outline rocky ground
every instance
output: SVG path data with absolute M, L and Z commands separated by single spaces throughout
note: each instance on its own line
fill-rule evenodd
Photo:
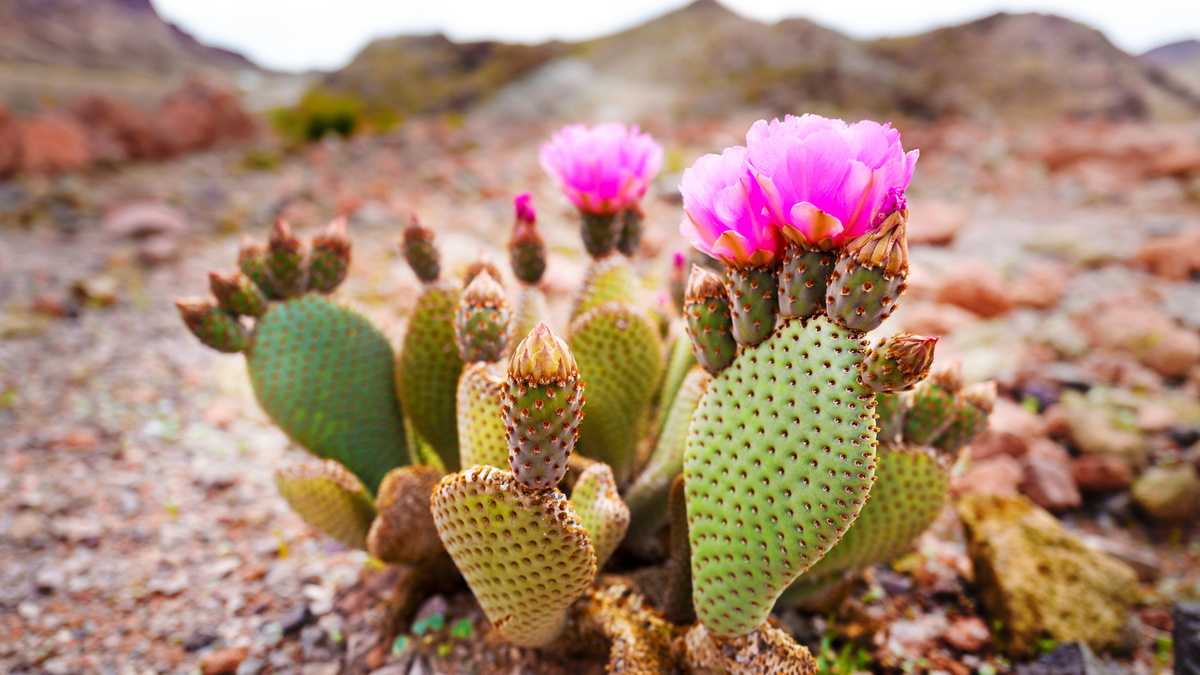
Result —
M 369 625 L 389 580 L 359 553 L 342 550 L 291 514 L 273 487 L 272 470 L 297 452 L 256 406 L 239 356 L 221 356 L 201 346 L 181 325 L 171 299 L 205 293 L 207 270 L 231 268 L 242 232 L 261 237 L 280 214 L 307 236 L 337 213 L 349 213 L 356 261 L 342 294 L 397 336 L 417 283 L 395 251 L 399 228 L 415 210 L 441 232 L 451 268 L 464 266 L 482 248 L 502 261 L 514 193 L 532 191 L 552 253 L 546 288 L 562 307 L 582 276 L 575 217 L 536 164 L 537 145 L 550 134 L 545 125 L 514 127 L 476 116 L 460 127 L 437 122 L 409 123 L 387 138 L 324 143 L 274 161 L 275 147 L 204 152 L 163 164 L 134 164 L 53 178 L 23 177 L 0 185 L 0 669 L 16 673 L 275 673 L 602 672 L 602 662 L 524 652 L 498 643 L 468 593 L 436 594 L 417 615 L 425 620 L 395 645 Z M 865 658 L 846 650 L 843 670 L 1009 672 L 1014 661 L 997 651 L 997 638 L 1029 617 L 985 611 L 988 593 L 1027 594 L 1028 587 L 976 577 L 980 553 L 966 544 L 964 519 L 976 542 L 986 539 L 992 517 L 1021 524 L 1023 535 L 1007 544 L 1054 569 L 1077 564 L 1116 571 L 1063 581 L 1070 603 L 1121 612 L 1120 630 L 1094 638 L 1113 672 L 1170 672 L 1171 604 L 1200 598 L 1200 545 L 1195 526 L 1200 496 L 1200 129 L 1195 126 L 1095 126 L 1011 128 L 945 124 L 900 127 L 922 155 L 911 195 L 913 276 L 909 297 L 889 328 L 943 336 L 938 359 L 962 358 L 968 381 L 996 378 L 1003 394 L 992 427 L 954 472 L 957 501 L 909 555 L 871 574 L 831 621 L 786 611 L 780 623 L 814 647 L 858 645 Z M 679 247 L 678 174 L 701 154 L 740 141 L 744 122 L 651 129 L 667 148 L 667 166 L 647 205 L 650 229 L 637 262 L 649 288 L 664 288 L 668 256 Z M 1058 516 L 1057 520 L 987 506 L 987 497 L 1021 494 Z M 1027 661 L 1058 646 L 1043 637 L 1028 643 Z

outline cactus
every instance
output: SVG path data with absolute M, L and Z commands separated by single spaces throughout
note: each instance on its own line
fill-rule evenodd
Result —
M 494 627 L 509 641 L 520 646 L 538 647 L 547 645 L 559 635 L 565 623 L 567 608 L 591 585 L 596 569 L 595 551 L 580 520 L 565 497 L 556 488 L 529 490 L 513 479 L 511 472 L 481 465 L 444 478 L 431 499 L 433 516 L 440 538 Z
M 732 333 L 731 307 L 727 290 L 719 277 L 711 272 L 698 266 L 693 266 L 686 292 L 684 310 L 687 333 L 693 345 L 693 350 L 698 362 L 711 373 L 720 372 L 732 362 L 737 353 L 737 344 Z
M 460 465 L 467 468 L 478 465 L 488 465 L 500 468 L 508 466 L 508 447 L 502 408 L 502 400 L 506 387 L 507 378 L 503 365 L 487 362 L 475 362 L 466 365 L 460 378 L 456 395 L 457 420 L 460 454 Z
M 621 228 L 616 246 L 619 251 L 626 256 L 632 257 L 639 247 L 644 230 L 644 222 L 645 216 L 639 204 L 635 202 L 620 213 L 618 217 Z
M 396 367 L 395 382 L 411 428 L 410 449 L 414 458 L 429 462 L 440 462 L 447 471 L 458 471 L 460 459 L 457 434 L 456 399 L 458 384 L 464 365 L 456 344 L 455 320 L 461 291 L 457 280 L 439 279 L 440 263 L 433 233 L 417 221 L 405 230 L 403 243 L 405 256 L 413 270 L 424 283 L 409 321 Z
M 350 260 L 350 241 L 348 237 L 346 218 L 340 217 L 330 223 L 324 231 L 313 239 L 309 254 L 308 279 L 308 286 L 310 290 L 323 293 L 330 293 L 343 282 L 348 272 Z
M 832 273 L 837 259 L 836 252 L 802 244 L 786 248 L 779 274 L 779 308 L 781 316 L 807 318 L 822 312 L 826 309 L 826 296 L 828 280 Z
M 907 211 L 901 194 L 900 202 L 878 226 L 848 243 L 830 275 L 826 300 L 828 313 L 849 328 L 864 332 L 873 330 L 892 314 L 907 285 L 908 261 L 906 233 Z
M 860 368 L 862 382 L 878 393 L 887 394 L 910 390 L 928 375 L 933 361 L 933 353 L 938 337 L 930 338 L 904 333 L 883 338 L 879 343 L 867 356 Z
M 682 475 L 678 475 L 672 482 L 669 489 L 668 516 L 670 523 L 670 548 L 667 566 L 667 582 L 664 603 L 664 613 L 667 619 L 676 624 L 689 624 L 695 621 L 696 617 L 692 600 L 693 592 L 691 569 L 691 554 L 688 530 L 686 496 L 686 483 Z
M 549 489 L 557 485 L 566 473 L 571 454 L 578 439 L 584 404 L 584 385 L 577 363 L 568 346 L 543 323 L 538 325 L 518 346 L 510 359 L 503 401 L 503 415 L 509 455 L 509 465 L 516 480 L 529 489 Z
M 509 307 L 502 288 L 488 271 L 482 270 L 467 286 L 460 298 L 453 322 L 460 357 L 465 362 L 497 362 L 506 354 L 509 336 L 510 316 Z
M 904 396 L 897 394 L 877 394 L 876 399 L 876 426 L 880 429 L 877 433 L 878 438 L 881 443 L 895 441 L 903 431 Z
M 613 301 L 623 301 L 636 304 L 638 300 L 638 281 L 627 259 L 622 256 L 612 256 L 591 262 L 586 269 L 583 284 L 573 304 L 570 316 L 571 321 L 601 304 Z
M 971 442 L 986 428 L 988 416 L 992 412 L 996 395 L 996 383 L 992 381 L 970 385 L 956 400 L 954 418 L 944 431 L 933 441 L 933 445 L 943 453 L 952 454 Z
M 580 450 L 582 454 L 609 464 L 621 485 L 627 481 L 636 459 L 640 435 L 662 368 L 663 356 L 655 327 L 644 313 L 626 301 L 611 301 L 595 307 L 576 319 L 570 327 L 570 344 L 583 379 L 587 383 L 589 404 L 580 429 Z
M 261 291 L 248 276 L 238 273 L 231 273 L 209 272 L 210 290 L 220 306 L 234 316 L 260 317 L 267 310 L 267 300 Z
M 910 394 L 904 413 L 904 437 L 911 443 L 919 445 L 927 445 L 944 432 L 955 419 L 957 404 L 957 395 L 962 386 L 961 363 L 955 361 L 949 366 L 936 371 Z
M 660 436 L 667 420 L 667 413 L 671 408 L 680 388 L 691 369 L 698 364 L 690 339 L 685 331 L 678 331 L 671 344 L 661 389 L 658 398 L 658 403 L 660 412 L 657 431 Z
M 246 328 L 238 321 L 237 317 L 214 302 L 202 299 L 179 299 L 175 303 L 185 324 L 205 345 L 224 353 L 235 353 L 243 351 L 247 346 L 249 338 Z
M 764 673 L 775 675 L 816 675 L 817 665 L 808 649 L 797 644 L 780 629 L 769 626 L 763 626 L 748 634 L 731 638 L 724 638 L 713 633 L 703 624 L 697 624 L 684 637 L 689 672 L 695 675 L 758 675 Z
M 264 263 L 266 270 L 266 275 L 270 282 L 275 297 L 286 298 L 297 296 L 306 290 L 307 274 L 306 252 L 303 245 L 286 222 L 279 218 L 270 234 Z
M 372 500 L 365 492 L 362 483 L 337 462 L 325 460 L 286 467 L 276 472 L 276 484 L 281 495 L 293 510 L 316 529 L 349 547 L 362 550 L 367 549 L 367 536 L 377 512 Z
M 581 473 L 572 490 L 570 501 L 592 543 L 595 553 L 597 570 L 602 568 L 624 537 L 630 521 L 630 511 L 617 494 L 617 488 L 611 468 L 600 462 L 595 462 Z

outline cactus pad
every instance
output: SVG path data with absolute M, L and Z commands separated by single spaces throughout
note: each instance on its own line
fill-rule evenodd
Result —
M 538 323 L 546 321 L 549 311 L 545 294 L 539 287 L 522 284 L 518 284 L 512 298 L 511 324 L 512 322 L 511 338 L 509 342 L 510 351 L 520 339 L 527 335 Z
M 280 469 L 276 474 L 276 483 L 282 497 L 299 516 L 319 531 L 351 548 L 363 550 L 367 549 L 367 535 L 376 514 L 375 507 L 360 481 L 337 462 L 327 460 L 320 462 L 298 464 Z
M 908 443 L 916 445 L 930 444 L 947 429 L 954 420 L 958 409 L 958 392 L 962 385 L 961 367 L 956 364 L 949 369 L 940 370 L 928 379 L 923 381 L 909 396 L 905 412 L 903 436 Z
M 853 524 L 869 492 L 875 472 L 874 394 L 857 381 L 857 369 L 866 351 L 866 340 L 820 316 L 807 322 L 787 318 L 769 339 L 744 351 L 712 381 L 693 418 L 687 440 L 685 466 L 696 611 L 702 622 L 718 636 L 743 635 L 762 625 L 776 599 L 791 582 L 828 552 Z
M 176 305 L 186 325 L 205 345 L 225 353 L 235 353 L 244 350 L 248 343 L 248 334 L 245 328 L 236 317 L 209 300 L 177 300 Z
M 226 273 L 210 272 L 210 290 L 220 306 L 231 314 L 244 316 L 257 317 L 261 316 L 267 309 L 267 301 L 262 292 L 249 277 L 240 273 Z
M 914 539 L 928 528 L 940 513 L 948 489 L 948 471 L 944 461 L 927 448 L 881 445 L 877 461 L 876 480 L 868 501 L 854 524 L 836 547 L 810 569 L 780 600 L 781 604 L 788 602 L 790 596 L 802 596 L 842 577 L 846 571 L 860 572 L 871 565 L 886 561 L 907 550 Z
M 617 214 L 597 214 L 581 211 L 581 237 L 588 254 L 595 259 L 599 259 L 609 255 L 618 243 L 622 228 L 622 223 Z
M 764 268 L 730 268 L 728 279 L 729 294 L 732 301 L 732 331 L 734 339 L 741 345 L 756 345 L 769 336 L 777 321 L 779 308 L 778 299 L 778 279 L 776 269 Z
M 678 392 L 690 370 L 698 363 L 690 339 L 685 332 L 680 332 L 674 339 L 668 356 L 661 389 L 657 402 L 660 408 L 660 413 L 658 423 L 658 433 L 661 434 L 662 428 L 666 423 L 667 413 L 670 409 Z
M 385 562 L 419 565 L 427 563 L 443 551 L 429 507 L 430 497 L 442 478 L 442 473 L 430 465 L 413 465 L 394 469 L 386 475 L 380 485 L 375 505 L 378 514 L 371 525 L 367 539 L 367 547 L 371 555 Z
M 322 296 L 309 294 L 294 298 L 271 308 L 257 323 L 251 343 L 245 353 L 253 389 L 265 412 L 296 442 L 321 458 L 337 460 L 355 474 L 373 495 L 386 472 L 408 463 L 402 416 L 392 380 L 393 354 L 388 339 L 363 316 Z
M 460 379 L 457 392 L 457 419 L 461 466 L 468 468 L 478 465 L 486 465 L 502 468 L 508 466 L 508 446 L 505 436 L 505 427 L 502 415 L 502 396 L 505 388 L 506 376 L 503 367 L 496 363 L 477 362 L 466 364 Z
M 906 287 L 905 277 L 901 275 L 887 276 L 883 269 L 861 264 L 852 257 L 844 255 L 838 262 L 830 276 L 826 300 L 828 315 L 847 328 L 864 332 L 873 330 L 891 315 Z
M 599 461 L 591 465 L 581 473 L 572 491 L 570 501 L 592 543 L 595 552 L 597 569 L 602 568 L 624 537 L 630 522 L 630 511 L 619 496 L 611 468 Z
M 510 312 L 503 288 L 487 270 L 482 270 L 467 286 L 461 294 L 454 320 L 454 325 L 460 356 L 464 362 L 499 361 L 508 351 Z
M 610 301 L 625 301 L 636 304 L 639 295 L 638 282 L 631 266 L 623 256 L 611 256 L 600 260 L 592 261 L 587 268 L 582 286 L 574 302 L 570 316 L 572 321 L 593 308 Z
M 410 318 L 397 365 L 396 385 L 415 436 L 413 444 L 424 442 L 432 448 L 448 471 L 457 470 L 459 459 L 455 398 L 463 364 L 457 349 L 453 322 L 460 294 L 457 282 L 444 280 L 425 285 Z
M 957 397 L 954 419 L 940 435 L 933 442 L 934 446 L 945 453 L 955 453 L 960 448 L 973 441 L 987 426 L 989 416 L 993 408 L 996 395 L 996 382 L 986 382 L 973 384 Z
M 828 279 L 834 268 L 838 256 L 834 251 L 804 250 L 796 246 L 788 246 L 785 251 L 782 265 L 779 274 L 779 306 L 781 315 L 807 318 L 825 310 Z
M 309 255 L 308 284 L 309 289 L 317 292 L 328 293 L 336 289 L 346 277 L 350 263 L 350 241 L 347 234 L 346 218 L 340 217 L 330 223 L 327 228 L 313 239 Z
M 266 256 L 264 260 L 267 273 L 275 295 L 284 298 L 293 297 L 305 291 L 307 267 L 305 248 L 287 223 L 280 218 L 276 223 L 270 234 Z
M 729 365 L 737 354 L 737 344 L 732 333 L 731 306 L 728 291 L 720 277 L 706 269 L 693 265 L 685 294 L 684 315 L 687 333 L 693 345 L 693 351 L 699 363 L 715 375 Z
M 905 397 L 895 394 L 876 394 L 876 411 L 877 419 L 876 424 L 879 429 L 877 433 L 878 438 L 881 443 L 895 441 L 901 434 L 903 430 L 903 418 L 905 402 Z
M 439 536 L 491 622 L 504 637 L 518 646 L 539 647 L 548 644 L 562 631 L 566 609 L 591 585 L 596 571 L 595 552 L 578 516 L 558 489 L 528 490 L 515 481 L 510 472 L 482 465 L 445 478 L 433 494 L 431 505 Z
M 577 318 L 571 325 L 570 341 L 583 381 L 587 383 L 588 407 L 580 429 L 580 453 L 611 465 L 619 483 L 626 480 L 635 460 L 643 422 L 663 366 L 663 357 L 656 328 L 646 316 L 629 303 L 614 301 L 597 306 Z

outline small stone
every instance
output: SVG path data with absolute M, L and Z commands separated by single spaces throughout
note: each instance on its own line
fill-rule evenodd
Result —
M 201 675 L 234 675 L 237 671 L 240 664 L 248 657 L 250 646 L 240 646 L 216 651 L 206 656 L 201 662 Z
M 1109 675 L 1109 670 L 1096 657 L 1087 644 L 1080 642 L 1072 642 L 1058 645 L 1054 651 L 1033 663 L 1017 665 L 1015 671 L 1016 675 Z
M 969 617 L 961 617 L 953 621 L 943 637 L 952 646 L 964 652 L 975 652 L 991 641 L 991 633 L 984 621 L 980 617 L 971 616 Z
M 63 586 L 65 582 L 65 575 L 61 570 L 51 567 L 40 569 L 36 575 L 35 580 L 37 587 L 40 592 L 47 593 L 52 592 Z
M 1022 491 L 1035 503 L 1051 511 L 1062 511 L 1080 506 L 1083 500 L 1073 477 L 1071 466 L 1064 450 L 1061 456 L 1044 452 L 1032 452 L 1024 459 Z
M 418 609 L 413 618 L 413 623 L 415 624 L 431 617 L 439 614 L 444 616 L 449 608 L 449 604 L 444 596 L 440 594 L 435 594 L 423 603 Z
M 34 540 L 37 536 L 45 534 L 45 527 L 41 517 L 30 511 L 21 511 L 12 518 L 8 537 L 16 543 L 27 544 Z
M 328 662 L 326 663 L 309 663 L 304 665 L 301 670 L 301 675 L 338 675 L 342 668 L 338 662 Z
M 283 634 L 288 635 L 298 632 L 306 625 L 312 622 L 315 618 L 308 606 L 303 604 L 294 606 L 282 615 L 280 619 L 280 623 Z
M 192 652 L 200 650 L 216 641 L 217 636 L 208 631 L 201 630 L 193 633 L 186 638 L 183 644 L 185 651 Z
M 956 305 L 985 318 L 992 318 L 1005 315 L 1012 310 L 1013 304 L 1008 291 L 1003 281 L 989 270 L 978 267 L 973 267 L 955 271 L 942 279 L 942 286 L 937 295 L 937 301 Z
M 144 263 L 150 265 L 158 265 L 175 261 L 179 259 L 182 246 L 179 238 L 171 235 L 161 234 L 148 237 L 141 242 L 138 247 L 138 257 Z
M 1176 426 L 1167 430 L 1167 436 L 1181 448 L 1189 448 L 1197 443 L 1200 439 L 1200 427 L 1180 427 Z
M 1137 573 L 1139 581 L 1144 583 L 1153 582 L 1160 578 L 1164 572 L 1161 560 L 1152 548 L 1139 548 L 1110 538 L 1093 535 L 1083 535 L 1081 538 L 1084 544 L 1090 548 L 1101 551 L 1128 565 Z
M 187 218 L 179 211 L 165 204 L 155 203 L 131 203 L 117 208 L 107 213 L 103 226 L 106 232 L 115 237 L 140 238 L 164 234 L 174 235 L 182 233 L 188 229 Z
M 1200 603 L 1188 602 L 1179 602 L 1172 608 L 1174 653 L 1174 660 L 1175 672 L 1180 675 L 1200 675 Z
M 1139 507 L 1157 521 L 1180 522 L 1190 519 L 1200 511 L 1200 479 L 1194 466 L 1188 462 L 1172 466 L 1158 466 L 1149 468 L 1133 482 L 1132 494 Z
M 1131 484 L 1132 474 L 1129 464 L 1120 457 L 1108 455 L 1084 455 L 1073 459 L 1072 464 L 1072 475 L 1079 488 L 1084 491 L 1096 493 L 1120 491 L 1125 489 Z
M 993 429 L 987 429 L 970 444 L 970 454 L 973 461 L 984 461 L 1002 455 L 1020 459 L 1028 452 L 1028 445 L 1024 438 L 1013 432 Z
M 910 245 L 945 245 L 952 242 L 960 230 L 966 226 L 969 216 L 967 211 L 962 205 L 939 200 L 922 201 L 917 202 L 909 201 L 910 218 L 907 224 L 907 240 Z
M 952 491 L 956 494 L 974 493 L 980 495 L 1013 496 L 1018 494 L 1023 478 L 1023 470 L 1019 461 L 1005 454 L 1001 454 L 990 459 L 973 464 L 965 474 L 952 477 Z
M 1010 296 L 1014 304 L 1044 310 L 1051 309 L 1058 305 L 1064 296 L 1069 282 L 1069 276 L 1064 269 L 1057 267 L 1043 267 L 1034 269 L 1019 282 L 1011 288 Z

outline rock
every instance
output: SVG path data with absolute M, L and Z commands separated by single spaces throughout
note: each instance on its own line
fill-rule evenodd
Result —
M 1125 351 L 1135 356 L 1140 362 L 1167 377 L 1184 376 L 1194 366 L 1200 363 L 1200 336 L 1182 327 L 1157 307 L 1157 301 L 1136 295 L 1125 295 L 1098 303 L 1077 318 L 1093 348 Z
M 239 665 L 247 658 L 250 649 L 248 645 L 215 651 L 201 660 L 201 675 L 232 675 L 237 672 Z
M 1014 496 L 1018 494 L 1023 477 L 1023 470 L 1019 461 L 1007 455 L 1002 454 L 981 462 L 974 463 L 965 474 L 951 477 L 951 489 L 956 494 L 972 493 L 981 495 Z
M 1046 433 L 1044 420 L 1039 416 L 1008 398 L 998 397 L 995 402 L 993 411 L 989 418 L 989 430 L 999 432 L 1010 432 L 1023 439 L 1033 438 Z
M 1019 282 L 1010 288 L 1009 297 L 1015 305 L 1031 307 L 1035 309 L 1045 310 L 1055 308 L 1065 295 L 1070 276 L 1063 267 L 1054 267 L 1041 267 L 1033 269 Z
M 50 113 L 39 113 L 17 123 L 20 129 L 21 141 L 21 170 L 30 172 L 55 174 L 78 169 L 87 165 L 92 159 L 87 138 L 81 126 L 71 117 Z
M 1004 455 L 1014 458 L 1022 458 L 1028 451 L 1028 445 L 1023 437 L 1013 432 L 989 428 L 980 434 L 970 445 L 970 454 L 973 461 L 984 461 L 1000 455 Z
M 235 93 L 223 84 L 202 76 L 192 76 L 183 85 L 180 90 L 167 98 L 153 117 L 152 126 L 166 156 L 175 156 L 227 142 L 246 141 L 255 135 L 255 122 L 242 108 Z
M 157 265 L 175 261 L 180 257 L 182 245 L 178 237 L 167 235 L 154 235 L 141 241 L 138 246 L 138 259 L 148 265 Z
M 88 93 L 69 103 L 68 111 L 85 129 L 92 155 L 96 160 L 118 162 L 134 159 L 146 159 L 156 157 L 159 153 L 159 146 L 149 119 L 142 111 L 124 99 L 103 93 Z
M 1119 643 L 1129 607 L 1137 597 L 1137 576 L 1131 568 L 1104 554 L 1088 548 L 1064 529 L 1054 516 L 1022 497 L 1004 497 L 969 495 L 961 499 L 956 507 L 965 525 L 969 553 L 987 616 L 998 621 L 1001 628 L 997 638 L 1001 650 L 1013 658 L 1027 658 L 1035 653 L 1037 641 L 1045 637 L 1061 642 L 1080 640 L 1097 650 Z
M 909 202 L 910 218 L 907 224 L 907 236 L 909 245 L 925 244 L 934 245 L 945 245 L 951 243 L 962 228 L 967 225 L 969 214 L 964 206 L 943 201 L 931 200 L 929 201 Z
M 1187 281 L 1200 272 L 1200 231 L 1182 233 L 1153 238 L 1146 242 L 1134 256 L 1133 261 L 1155 275 L 1178 281 Z
M 944 277 L 942 281 L 942 286 L 937 295 L 937 301 L 959 306 L 985 318 L 991 318 L 1004 315 L 1012 310 L 1013 303 L 1003 281 L 989 270 L 978 266 L 968 268 L 962 268 Z
M 1060 402 L 1061 412 L 1070 439 L 1081 452 L 1088 454 L 1117 456 L 1132 466 L 1141 466 L 1146 462 L 1147 445 L 1142 436 L 1137 433 L 1117 426 L 1106 406 L 1096 405 L 1078 392 L 1063 392 Z
M 1080 489 L 1086 492 L 1093 492 L 1097 493 L 1123 490 L 1131 484 L 1132 474 L 1129 464 L 1122 457 L 1111 455 L 1084 455 L 1073 459 L 1071 470 L 1075 482 Z
M 961 617 L 953 621 L 943 637 L 948 644 L 964 652 L 973 652 L 980 649 L 991 641 L 991 633 L 986 624 L 981 618 L 974 616 Z
M 1053 652 L 1030 664 L 1018 664 L 1015 669 L 1016 675 L 1110 675 L 1110 671 L 1095 655 L 1085 642 L 1072 642 L 1058 645 Z
M 1181 448 L 1189 448 L 1197 443 L 1200 439 L 1200 427 L 1186 427 L 1174 426 L 1166 430 L 1168 437 Z
M 1143 548 L 1130 545 L 1110 538 L 1093 535 L 1083 535 L 1082 540 L 1084 544 L 1093 549 L 1101 551 L 1130 566 L 1138 576 L 1139 581 L 1144 583 L 1153 582 L 1160 578 L 1163 573 L 1162 563 L 1152 547 Z
M 144 238 L 155 235 L 176 235 L 184 233 L 188 228 L 188 220 L 179 210 L 165 204 L 149 202 L 138 202 L 125 205 L 111 210 L 105 216 L 103 226 L 106 232 L 115 237 L 128 238 Z
M 81 305 L 94 308 L 101 307 L 109 307 L 115 304 L 117 298 L 118 282 L 114 277 L 103 275 L 82 279 L 74 283 L 71 288 L 72 298 Z
M 1179 602 L 1172 609 L 1172 617 L 1174 624 L 1172 633 L 1174 645 L 1174 661 L 1175 673 L 1179 675 L 1200 675 L 1200 603 L 1190 602 Z
M 210 632 L 205 630 L 200 630 L 191 634 L 184 640 L 183 645 L 185 651 L 190 652 L 198 651 L 208 646 L 217 640 L 217 636 Z
M 1132 494 L 1139 507 L 1156 521 L 1179 522 L 1188 520 L 1200 512 L 1200 481 L 1195 466 L 1189 463 L 1182 463 L 1172 466 L 1157 466 L 1147 469 L 1133 482 Z
M 974 314 L 955 305 L 941 303 L 919 302 L 904 308 L 900 319 L 900 323 L 904 330 L 922 335 L 937 336 L 947 335 L 976 322 L 979 318 Z
M 1061 455 L 1042 451 L 1032 451 L 1024 458 L 1022 491 L 1036 504 L 1051 511 L 1062 511 L 1080 506 L 1083 501 L 1072 474 L 1072 469 L 1066 452 L 1063 448 Z M 1042 440 L 1042 444 L 1058 445 L 1050 441 Z
M 66 581 L 65 575 L 62 570 L 52 567 L 49 567 L 39 570 L 35 577 L 35 581 L 37 588 L 40 592 L 47 593 L 52 592 L 63 586 Z
M 292 607 L 291 609 L 284 613 L 280 620 L 281 629 L 284 635 L 295 633 L 314 620 L 315 616 L 311 612 L 307 604 L 301 604 Z
M 0 100 L 0 178 L 6 177 L 17 172 L 20 168 L 21 156 L 21 131 L 6 104 Z

